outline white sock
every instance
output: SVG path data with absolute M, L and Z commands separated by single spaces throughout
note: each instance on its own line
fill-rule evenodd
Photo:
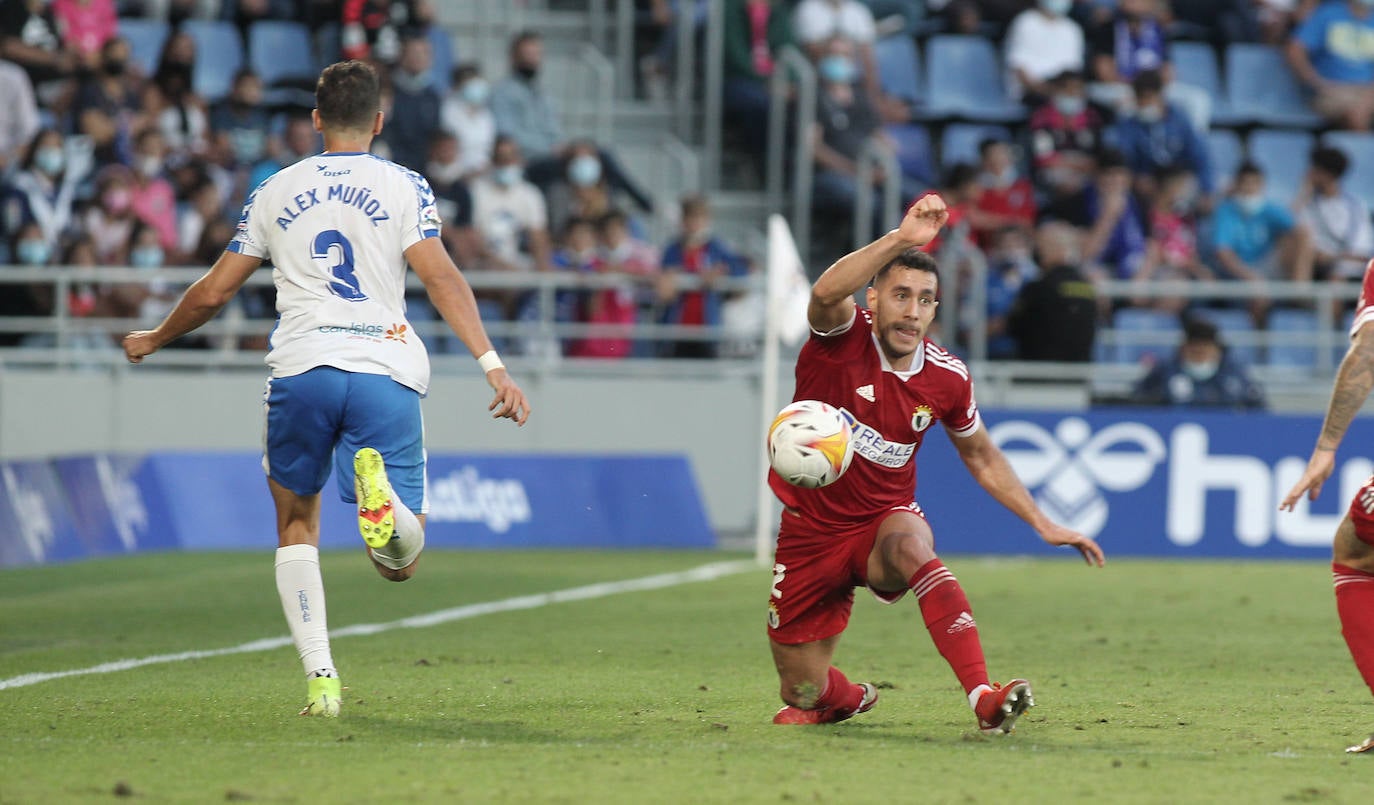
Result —
M 993 690 L 989 685 L 983 684 L 977 686 L 974 690 L 968 693 L 968 698 L 971 708 L 976 709 L 978 702 L 983 694 Z
M 333 671 L 334 667 L 328 638 L 325 599 L 317 547 L 305 543 L 277 548 L 275 566 L 277 587 L 285 616 L 307 676 L 316 671 Z
M 416 515 L 397 497 L 393 495 L 392 505 L 395 522 L 395 535 L 384 547 L 371 549 L 371 553 L 377 562 L 388 568 L 395 570 L 403 569 L 412 563 L 422 550 L 424 543 L 424 530 Z

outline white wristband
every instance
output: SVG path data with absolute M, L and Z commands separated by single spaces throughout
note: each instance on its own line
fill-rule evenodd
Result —
M 504 364 L 495 350 L 489 350 L 476 359 L 484 373 L 500 368 L 504 368 Z

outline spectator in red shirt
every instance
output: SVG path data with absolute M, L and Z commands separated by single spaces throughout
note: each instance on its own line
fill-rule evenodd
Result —
M 101 50 L 108 41 L 117 35 L 117 18 L 114 0 L 53 0 L 52 10 L 62 32 L 64 46 L 78 56 L 86 66 L 93 69 L 100 64 Z
M 426 35 L 435 16 L 433 7 L 429 0 L 343 0 L 341 20 L 342 24 L 342 59 L 368 60 L 391 66 L 400 58 L 402 37 L 409 35 Z
M 1028 179 L 1019 173 L 1010 143 L 995 139 L 985 139 L 979 144 L 981 192 L 974 203 L 974 235 L 980 247 L 987 249 L 994 234 L 1008 227 L 1023 229 L 1028 237 L 1033 228 L 1037 212 L 1033 187 Z

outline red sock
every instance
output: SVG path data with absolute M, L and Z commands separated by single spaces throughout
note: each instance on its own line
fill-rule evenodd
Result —
M 841 671 L 832 665 L 828 671 L 827 686 L 815 703 L 814 709 L 827 711 L 827 721 L 837 721 L 845 719 L 852 715 L 858 710 L 863 698 L 863 688 L 857 684 L 851 683 Z
M 939 559 L 934 559 L 921 567 L 909 580 L 908 584 L 915 594 L 927 628 L 938 650 L 950 665 L 967 694 L 979 686 L 988 684 L 986 665 L 977 630 L 967 598 L 957 580 Z
M 1374 694 L 1374 575 L 1337 563 L 1332 563 L 1336 602 L 1342 629 L 1342 633 L 1361 676 Z

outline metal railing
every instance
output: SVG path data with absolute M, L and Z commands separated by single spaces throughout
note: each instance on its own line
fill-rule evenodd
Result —
M 816 118 L 817 82 L 815 70 L 808 59 L 796 48 L 789 46 L 780 50 L 769 84 L 770 99 L 766 164 L 766 185 L 769 209 L 787 214 L 797 247 L 804 264 L 810 261 L 810 234 L 814 148 L 810 134 Z M 789 89 L 795 81 L 796 91 L 792 112 L 795 117 L 790 211 L 782 201 L 787 185 L 784 169 L 786 150 L 786 117 L 789 107 Z
M 853 248 L 857 250 L 871 242 L 882 232 L 898 225 L 901 214 L 901 169 L 891 148 L 885 146 L 880 138 L 874 136 L 866 141 L 857 161 L 856 196 L 853 225 Z M 874 219 L 875 192 L 874 169 L 880 169 L 883 174 L 880 205 L 881 219 Z M 874 220 L 880 220 L 881 224 L 875 228 Z

